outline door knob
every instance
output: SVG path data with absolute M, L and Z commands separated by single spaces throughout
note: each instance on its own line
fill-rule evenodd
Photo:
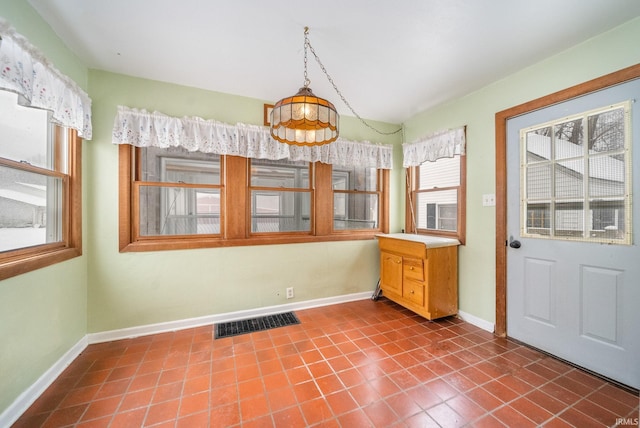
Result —
M 521 242 L 513 239 L 513 236 L 511 236 L 509 240 L 509 246 L 512 248 L 517 249 L 521 247 Z

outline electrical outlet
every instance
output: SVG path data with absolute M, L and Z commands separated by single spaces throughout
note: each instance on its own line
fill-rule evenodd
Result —
M 483 206 L 495 206 L 495 194 L 483 194 Z
M 289 299 L 290 299 L 294 298 L 294 288 L 292 287 L 288 287 L 286 290 L 286 298 Z

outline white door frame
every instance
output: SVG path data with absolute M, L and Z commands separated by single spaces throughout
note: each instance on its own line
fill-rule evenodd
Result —
M 632 66 L 566 89 L 496 113 L 495 124 L 496 144 L 495 148 L 496 180 L 496 299 L 495 334 L 502 337 L 507 335 L 506 315 L 507 265 L 507 165 L 506 161 L 507 149 L 507 121 L 511 118 L 561 102 L 574 98 L 634 79 L 640 78 L 640 64 Z

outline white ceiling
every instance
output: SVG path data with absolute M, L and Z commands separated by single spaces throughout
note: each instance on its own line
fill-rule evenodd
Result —
M 358 114 L 364 118 L 400 123 L 418 112 L 470 92 L 619 25 L 640 15 L 640 1 L 634 0 L 225 0 L 27 0 L 88 67 L 275 102 L 296 92 L 303 85 L 303 28 L 308 25 L 310 42 L 339 89 Z M 342 114 L 353 116 L 331 86 L 309 51 L 308 71 L 314 93 L 333 102 Z

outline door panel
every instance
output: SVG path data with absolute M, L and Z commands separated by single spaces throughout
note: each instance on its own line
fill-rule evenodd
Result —
M 525 258 L 524 287 L 524 292 L 525 316 L 533 320 L 536 320 L 551 327 L 555 326 L 556 315 L 555 296 L 556 289 L 553 272 L 555 266 L 555 262 L 530 258 Z
M 583 266 L 581 289 L 581 326 L 580 330 L 582 335 L 593 340 L 603 342 L 603 344 L 620 346 L 619 340 L 621 336 L 619 330 L 622 322 L 621 314 L 617 309 L 622 306 L 620 299 L 620 290 L 624 288 L 622 271 L 588 266 Z
M 629 100 L 640 99 L 640 80 L 636 80 L 509 119 L 507 123 L 507 235 L 520 242 L 520 248 L 509 247 L 507 251 L 507 335 L 593 371 L 635 388 L 640 388 L 640 252 L 637 232 L 640 227 L 640 202 L 636 201 L 632 208 L 632 245 L 607 244 L 575 241 L 570 238 L 544 239 L 522 235 L 522 225 L 526 220 L 521 211 L 521 166 L 524 162 L 520 149 L 520 130 L 536 125 Z M 631 182 L 633 190 L 640 189 L 640 113 L 636 102 L 631 102 L 632 168 Z M 600 222 L 600 218 L 563 211 L 559 209 L 551 220 L 543 216 L 535 218 L 540 227 L 556 227 L 568 229 L 581 222 Z M 564 176 L 579 175 L 580 169 L 569 161 L 560 161 L 555 175 L 542 166 L 540 171 L 530 167 L 524 179 L 531 181 L 558 180 L 558 171 Z M 582 185 L 577 181 L 565 181 L 568 187 L 548 186 L 565 196 L 570 195 L 574 185 Z M 528 214 L 536 216 L 548 209 L 541 201 L 539 211 L 529 210 Z M 546 188 L 541 188 L 540 201 L 545 198 Z M 539 156 L 544 154 L 540 145 Z

